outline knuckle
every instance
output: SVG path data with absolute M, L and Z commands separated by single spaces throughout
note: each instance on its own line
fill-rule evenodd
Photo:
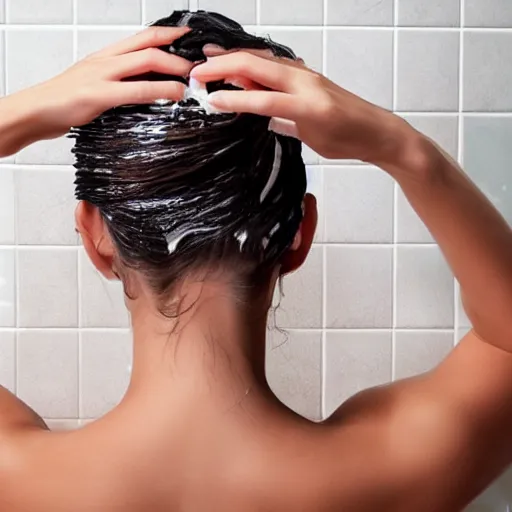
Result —
M 146 39 L 149 44 L 152 44 L 157 45 L 162 43 L 164 32 L 164 27 L 155 26 L 153 27 L 149 27 L 146 31 Z

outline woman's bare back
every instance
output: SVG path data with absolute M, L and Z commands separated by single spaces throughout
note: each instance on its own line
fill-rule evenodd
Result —
M 265 394 L 249 393 L 232 408 L 212 413 L 212 409 L 177 405 L 171 414 L 163 414 L 159 418 L 141 415 L 128 400 L 102 419 L 73 432 L 55 433 L 43 430 L 30 410 L 12 397 L 12 411 L 17 410 L 17 421 L 4 429 L 1 438 L 0 502 L 2 510 L 13 512 L 107 511 L 140 512 L 149 510 L 159 512 L 298 510 L 306 512 L 339 511 L 364 512 L 372 510 L 435 512 L 460 510 L 505 467 L 510 456 L 510 443 L 494 457 L 488 457 L 496 440 L 506 441 L 505 425 L 495 428 L 492 436 L 482 436 L 482 425 L 475 409 L 473 424 L 460 422 L 465 412 L 448 376 L 464 358 L 465 368 L 459 371 L 468 376 L 470 360 L 493 365 L 496 371 L 512 371 L 512 355 L 505 362 L 499 353 L 487 353 L 476 338 L 470 334 L 457 351 L 434 373 L 408 381 L 367 391 L 348 401 L 326 422 L 315 424 L 296 415 Z M 468 393 L 476 393 L 467 380 Z M 455 398 L 460 407 L 452 407 Z

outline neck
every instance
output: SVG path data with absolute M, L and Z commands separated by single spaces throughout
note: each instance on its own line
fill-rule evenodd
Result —
M 264 370 L 265 352 L 266 310 L 255 311 L 238 303 L 226 286 L 221 283 L 202 283 L 199 290 L 188 290 L 187 297 L 195 297 L 177 318 L 167 318 L 148 300 L 139 299 L 133 303 L 131 308 L 134 339 L 134 356 L 131 382 L 127 397 L 142 398 L 147 402 L 157 402 L 158 407 L 162 407 L 162 400 L 174 403 L 200 404 L 223 409 L 234 406 L 248 396 L 268 392 Z

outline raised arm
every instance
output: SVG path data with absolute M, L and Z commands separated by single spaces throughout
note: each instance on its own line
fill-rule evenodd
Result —
M 223 91 L 210 96 L 212 105 L 221 110 L 256 113 L 276 118 L 292 121 L 285 126 L 324 157 L 358 159 L 381 167 L 398 182 L 412 205 L 435 238 L 460 283 L 467 312 L 475 328 L 439 367 L 426 375 L 360 394 L 343 405 L 329 422 L 341 428 L 339 437 L 345 474 L 355 474 L 352 485 L 355 490 L 366 479 L 369 493 L 374 492 L 380 481 L 383 489 L 396 489 L 389 510 L 459 510 L 498 475 L 512 460 L 512 232 L 502 216 L 450 158 L 430 140 L 419 133 L 402 119 L 355 96 L 298 63 L 241 52 L 236 54 L 216 56 L 191 71 L 196 78 L 203 81 L 240 76 L 263 86 L 267 90 Z M 354 470 L 355 461 L 367 458 L 363 469 Z
M 57 77 L 41 84 L 0 99 L 0 157 L 8 156 L 15 153 L 24 147 L 39 140 L 54 138 L 66 134 L 71 127 L 85 124 L 106 110 L 119 105 L 143 103 L 151 103 L 160 97 L 177 100 L 183 97 L 184 85 L 175 81 L 124 81 L 124 79 L 144 74 L 151 71 L 174 76 L 188 76 L 192 64 L 184 59 L 155 48 L 165 45 L 182 36 L 189 29 L 185 28 L 152 27 L 90 56 Z M 20 427 L 46 428 L 38 415 L 8 391 L 0 386 L 0 436 Z

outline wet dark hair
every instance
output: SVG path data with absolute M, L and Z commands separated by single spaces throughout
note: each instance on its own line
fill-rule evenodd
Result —
M 305 166 L 301 154 L 301 143 L 295 139 L 279 135 L 269 130 L 269 118 L 245 114 L 208 113 L 201 102 L 192 96 L 179 102 L 158 102 L 152 105 L 128 105 L 109 110 L 87 125 L 72 130 L 71 136 L 75 138 L 76 197 L 99 208 L 117 249 L 120 263 L 143 273 L 157 294 L 164 296 L 179 279 L 197 269 L 228 269 L 241 279 L 244 287 L 262 284 L 290 246 L 302 220 L 302 204 L 306 188 Z M 203 46 L 209 42 L 227 48 L 270 49 L 276 56 L 296 58 L 291 50 L 270 40 L 250 35 L 237 23 L 217 13 L 178 11 L 154 24 L 161 26 L 190 26 L 191 31 L 164 49 L 194 62 L 204 62 Z M 208 92 L 234 87 L 223 82 L 207 83 Z M 151 74 L 150 79 L 189 81 L 182 78 Z

